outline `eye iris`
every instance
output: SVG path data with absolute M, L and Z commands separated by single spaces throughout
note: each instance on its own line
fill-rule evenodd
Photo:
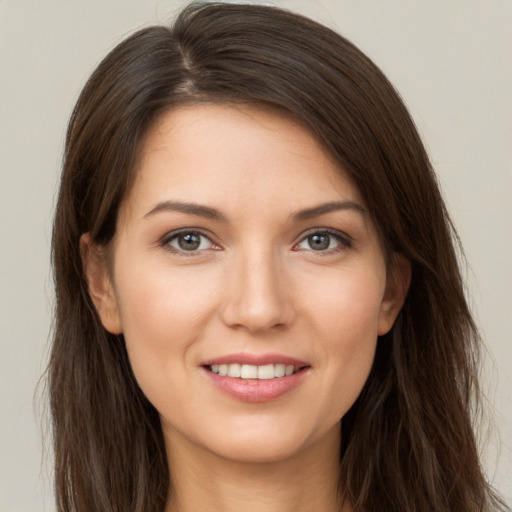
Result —
M 183 233 L 178 236 L 178 244 L 180 248 L 186 251 L 190 251 L 195 250 L 200 246 L 201 240 L 201 234 L 194 232 L 189 233 Z
M 330 243 L 330 236 L 327 234 L 317 234 L 309 235 L 308 239 L 310 247 L 314 250 L 323 250 L 328 248 Z

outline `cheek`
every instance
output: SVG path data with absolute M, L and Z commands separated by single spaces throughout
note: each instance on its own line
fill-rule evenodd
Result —
M 326 413 L 332 415 L 333 420 L 339 420 L 353 404 L 359 395 L 368 377 L 373 363 L 378 336 L 378 320 L 385 283 L 380 277 L 368 272 L 359 272 L 354 271 L 332 280 L 323 289 L 322 294 L 318 293 L 312 298 L 309 324 L 315 334 L 310 334 L 318 340 L 323 340 L 319 366 L 325 369 L 322 379 L 329 398 L 324 405 Z
M 200 272 L 179 272 L 183 269 L 170 269 L 164 265 L 160 266 L 153 265 L 135 274 L 128 268 L 119 270 L 116 275 L 118 283 L 123 283 L 117 289 L 118 301 L 124 336 L 132 368 L 141 388 L 151 387 L 169 383 L 183 371 L 183 362 L 190 358 L 190 350 L 208 320 L 214 312 L 215 282 L 214 275 L 205 280 Z
M 385 274 L 372 271 L 372 267 L 360 267 L 352 266 L 332 273 L 320 282 L 318 278 L 309 280 L 299 294 L 309 297 L 308 302 L 309 314 L 318 328 L 324 331 L 326 337 L 337 346 L 347 344 L 362 342 L 369 336 L 373 338 L 377 336 L 378 324 L 385 285 Z M 328 336 L 329 331 L 335 336 Z

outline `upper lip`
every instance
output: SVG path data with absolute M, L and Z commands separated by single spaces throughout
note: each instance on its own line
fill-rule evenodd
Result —
M 295 358 L 280 354 L 271 354 L 273 353 L 263 354 L 236 353 L 217 357 L 201 362 L 201 366 L 208 366 L 224 364 L 242 364 L 258 366 L 262 366 L 270 364 L 277 364 L 292 365 L 296 367 L 304 367 L 309 366 L 309 364 Z

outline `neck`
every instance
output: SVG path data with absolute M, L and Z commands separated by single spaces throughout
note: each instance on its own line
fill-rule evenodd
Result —
M 298 454 L 284 460 L 254 463 L 229 460 L 205 451 L 182 438 L 177 443 L 176 434 L 166 436 L 167 451 L 172 454 L 169 461 L 171 478 L 171 495 L 166 512 L 190 512 L 200 510 L 221 510 L 225 512 L 278 512 L 318 512 L 349 512 L 350 508 L 341 504 L 338 497 L 339 477 L 340 431 L 339 427 L 319 443 L 310 446 Z

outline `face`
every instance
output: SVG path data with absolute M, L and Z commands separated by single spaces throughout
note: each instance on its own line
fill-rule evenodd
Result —
M 357 188 L 306 129 L 283 114 L 260 108 L 202 104 L 176 108 L 163 116 L 146 137 L 134 186 L 121 207 L 108 265 L 86 236 L 82 240 L 83 249 L 93 249 L 86 265 L 90 291 L 105 327 L 112 332 L 123 332 L 133 371 L 142 390 L 160 414 L 166 442 L 173 447 L 188 442 L 207 453 L 244 461 L 269 461 L 297 455 L 316 444 L 339 442 L 340 420 L 359 395 L 371 368 L 378 337 L 390 329 L 401 306 L 406 289 L 404 272 L 388 268 L 379 239 Z

